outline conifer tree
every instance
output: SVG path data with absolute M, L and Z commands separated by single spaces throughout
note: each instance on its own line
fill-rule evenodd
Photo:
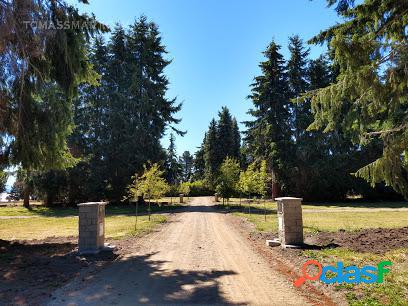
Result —
M 4 192 L 6 188 L 6 185 L 8 177 L 7 171 L 6 173 L 5 171 L 0 169 L 0 193 Z
M 175 138 L 173 134 L 170 134 L 170 139 L 169 146 L 167 150 L 166 165 L 166 176 L 167 180 L 171 185 L 175 185 L 179 183 L 181 177 L 182 171 L 182 166 L 179 162 L 177 155 L 175 144 Z
M 192 180 L 193 176 L 194 158 L 190 153 L 189 151 L 184 151 L 181 157 L 180 156 L 180 161 L 182 169 L 181 174 L 181 178 L 183 182 L 189 182 Z
M 20 164 L 27 172 L 29 177 L 31 171 L 70 167 L 75 163 L 68 149 L 66 139 L 72 130 L 72 99 L 76 94 L 78 85 L 82 83 L 96 84 L 97 76 L 87 59 L 86 40 L 97 31 L 107 31 L 106 27 L 97 22 L 93 17 L 79 14 L 78 10 L 62 1 L 41 0 L 41 1 L 26 0 L 22 1 L 1 1 L 0 6 L 1 13 L 0 26 L 1 30 L 0 43 L 0 86 L 1 116 L 0 133 L 13 140 L 1 145 L 0 164 Z M 58 25 L 65 22 L 96 25 L 96 27 L 65 27 L 59 30 Z M 27 183 L 23 205 L 29 206 L 29 187 Z M 49 29 L 42 30 L 35 27 L 40 23 L 50 25 Z
M 289 38 L 289 45 L 290 57 L 287 64 L 287 71 L 290 96 L 292 99 L 297 100 L 299 96 L 307 91 L 309 85 L 307 81 L 307 66 L 309 50 L 305 48 L 302 41 L 297 35 L 296 35 Z M 292 117 L 294 133 L 294 136 L 296 143 L 301 142 L 301 138 L 306 132 L 306 128 L 311 124 L 310 107 L 309 103 L 294 103 L 292 107 Z
M 204 150 L 205 172 L 205 177 L 208 183 L 214 188 L 215 181 L 217 174 L 219 166 L 219 156 L 217 151 L 218 147 L 217 126 L 215 119 L 212 119 L 207 133 L 205 139 Z
M 247 112 L 255 118 L 251 121 L 244 122 L 247 128 L 245 132 L 245 140 L 248 150 L 255 161 L 266 160 L 271 171 L 275 183 L 285 184 L 284 172 L 289 166 L 291 151 L 291 138 L 289 90 L 284 58 L 279 52 L 280 47 L 273 41 L 264 53 L 266 60 L 259 65 L 263 74 L 257 77 L 252 85 L 252 93 L 249 97 L 253 104 L 253 108 Z
M 108 142 L 107 163 L 108 167 L 107 172 L 109 176 L 107 180 L 112 188 L 109 197 L 120 200 L 132 174 L 141 170 L 143 164 L 149 160 L 155 162 L 166 159 L 160 143 L 163 134 L 168 126 L 180 134 L 184 134 L 172 126 L 180 121 L 173 115 L 181 109 L 181 104 L 176 104 L 176 99 L 166 99 L 166 94 L 169 82 L 163 71 L 170 64 L 170 60 L 165 59 L 167 52 L 161 41 L 160 33 L 156 24 L 148 21 L 146 17 L 142 16 L 133 23 L 127 32 L 120 26 L 115 27 L 109 47 L 111 55 L 108 71 L 109 100 L 110 98 L 109 113 L 106 125 L 109 133 Z
M 205 153 L 206 134 L 205 133 L 203 141 L 201 145 L 195 153 L 194 160 L 194 180 L 200 180 L 204 179 L 205 173 L 205 157 L 204 159 Z
M 218 114 L 219 118 L 217 124 L 217 150 L 219 160 L 217 162 L 217 169 L 220 165 L 227 156 L 233 157 L 234 143 L 232 125 L 232 117 L 230 112 L 228 108 L 224 106 Z
M 231 156 L 236 158 L 240 160 L 241 156 L 241 137 L 237 121 L 235 117 L 232 120 L 232 139 L 233 139 L 232 143 Z
M 378 141 L 382 143 L 382 155 L 358 170 L 356 174 L 374 185 L 380 182 L 384 182 L 408 198 L 408 164 L 407 160 L 408 134 L 408 101 L 407 97 L 408 87 L 407 79 L 408 49 L 406 27 L 408 20 L 408 7 L 406 1 L 392 0 L 366 0 L 354 6 L 354 1 L 343 1 L 329 0 L 330 5 L 337 4 L 337 12 L 347 20 L 322 32 L 310 41 L 314 43 L 328 42 L 335 63 L 339 69 L 339 73 L 334 83 L 324 88 L 310 92 L 314 121 L 310 129 L 323 128 L 326 132 L 340 129 L 352 139 L 354 143 L 360 146 L 366 146 Z

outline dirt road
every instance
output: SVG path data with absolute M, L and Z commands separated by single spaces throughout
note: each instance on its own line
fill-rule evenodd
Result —
M 49 305 L 132 305 L 144 303 L 151 304 L 232 304 L 281 305 L 306 305 L 304 298 L 298 295 L 292 284 L 268 266 L 264 259 L 253 251 L 244 237 L 232 228 L 225 215 L 211 207 L 211 198 L 194 198 L 190 206 L 170 219 L 172 220 L 158 231 L 141 238 L 140 245 L 128 256 L 117 261 L 88 280 L 78 278 L 54 293 Z

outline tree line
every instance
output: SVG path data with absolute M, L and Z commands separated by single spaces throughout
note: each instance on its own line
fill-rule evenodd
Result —
M 177 127 L 180 102 L 166 97 L 169 82 L 163 70 L 170 64 L 157 25 L 143 16 L 126 28 L 118 24 L 111 30 L 63 1 L 1 1 L 0 96 L 0 188 L 5 186 L 7 167 L 18 167 L 17 180 L 12 192 L 17 198 L 24 197 L 26 205 L 30 195 L 42 198 L 50 205 L 54 202 L 75 203 L 92 200 L 122 201 L 126 196 L 135 173 L 141 174 L 149 162 L 163 170 L 158 171 L 170 186 L 168 192 L 174 194 L 184 189 L 197 194 L 210 194 L 217 191 L 228 197 L 235 193 L 286 195 L 300 196 L 307 200 L 341 200 L 352 194 L 371 198 L 408 197 L 407 131 L 408 127 L 407 37 L 406 33 L 407 5 L 398 0 L 366 1 L 356 5 L 353 1 L 327 1 L 346 21 L 323 31 L 308 43 L 327 43 L 328 52 L 316 59 L 310 59 L 309 50 L 301 38 L 295 35 L 289 38 L 289 58 L 284 58 L 279 45 L 272 40 L 264 52 L 264 59 L 259 65 L 261 72 L 253 81 L 249 98 L 251 119 L 245 122 L 241 137 L 237 121 L 225 106 L 210 123 L 201 145 L 194 154 L 187 151 L 178 157 L 174 135 L 185 135 Z M 76 20 L 94 22 L 95 28 L 70 28 L 45 32 L 21 23 L 22 16 L 53 22 Z M 259 182 L 250 188 L 250 183 L 266 173 L 265 191 L 261 190 Z M 170 146 L 164 150 L 159 140 L 170 130 Z M 109 36 L 101 36 L 109 31 Z

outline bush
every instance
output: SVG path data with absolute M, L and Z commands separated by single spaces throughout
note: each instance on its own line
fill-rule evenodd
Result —
M 200 180 L 192 182 L 189 183 L 190 187 L 190 196 L 207 196 L 214 195 L 214 190 L 212 190 L 204 180 Z

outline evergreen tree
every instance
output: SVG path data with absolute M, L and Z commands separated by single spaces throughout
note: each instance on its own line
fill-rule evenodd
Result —
M 339 69 L 339 73 L 334 83 L 324 88 L 309 93 L 315 120 L 310 128 L 315 129 L 323 128 L 326 132 L 340 129 L 356 144 L 363 147 L 378 142 L 382 143 L 382 155 L 365 165 L 357 171 L 357 175 L 365 179 L 373 185 L 383 181 L 408 199 L 408 160 L 407 156 L 408 138 L 408 101 L 407 97 L 408 87 L 407 79 L 408 51 L 406 28 L 408 17 L 407 2 L 396 0 L 367 0 L 356 6 L 350 5 L 351 1 L 343 1 L 329 0 L 330 5 L 337 3 L 337 10 L 341 16 L 345 17 L 346 21 L 320 33 L 310 41 L 316 43 L 328 42 L 335 63 Z
M 217 174 L 219 166 L 219 161 L 220 159 L 218 153 L 218 141 L 217 132 L 218 128 L 215 119 L 212 119 L 207 133 L 205 139 L 204 150 L 205 172 L 205 177 L 210 186 L 214 188 L 215 181 Z
M 195 153 L 194 162 L 194 174 L 193 176 L 195 181 L 199 180 L 203 180 L 205 175 L 205 149 L 206 137 L 206 133 L 203 140 L 203 141 L 201 145 Z
M 239 158 L 240 150 L 240 139 L 238 126 L 235 118 L 233 118 L 228 108 L 224 106 L 218 114 L 219 118 L 217 124 L 217 145 L 218 159 L 216 167 L 218 168 L 222 164 L 226 157 Z
M 219 168 L 226 158 L 229 157 L 239 160 L 241 156 L 241 142 L 239 129 L 236 119 L 231 114 L 227 107 L 222 107 L 221 111 L 218 114 L 218 122 L 214 118 L 210 124 L 209 129 L 205 135 L 202 146 L 200 148 L 196 153 L 196 179 L 202 179 L 202 170 L 204 167 L 204 175 L 208 183 L 213 187 L 216 185 L 216 181 Z
M 179 162 L 177 155 L 175 144 L 175 139 L 173 134 L 170 134 L 170 141 L 169 146 L 167 150 L 166 169 L 166 178 L 168 182 L 172 185 L 175 185 L 179 183 L 181 177 L 182 171 L 182 166 Z
M 180 161 L 182 169 L 181 173 L 181 178 L 183 182 L 189 182 L 192 180 L 193 176 L 194 158 L 190 153 L 189 151 L 185 151 L 180 158 Z
M 7 172 L 4 171 L 0 169 L 0 193 L 4 192 L 6 188 L 6 184 L 8 179 L 8 175 Z
M 273 41 L 264 53 L 266 60 L 260 64 L 262 75 L 256 77 L 252 87 L 252 94 L 249 96 L 254 106 L 248 113 L 255 118 L 251 121 L 244 122 L 247 128 L 245 132 L 245 141 L 252 158 L 257 161 L 266 160 L 271 171 L 275 183 L 285 184 L 287 180 L 284 176 L 285 171 L 290 167 L 290 157 L 292 150 L 290 118 L 289 92 L 287 76 L 285 69 L 285 62 L 283 57 L 279 52 L 280 47 Z
M 120 200 L 132 174 L 141 170 L 143 164 L 147 161 L 157 162 L 166 159 L 159 140 L 164 136 L 165 128 L 169 126 L 178 133 L 183 134 L 170 125 L 177 124 L 180 120 L 173 115 L 181 109 L 181 104 L 176 104 L 175 98 L 170 100 L 165 97 L 169 83 L 163 71 L 170 63 L 165 57 L 167 52 L 162 44 L 160 35 L 156 23 L 148 22 L 146 17 L 142 16 L 129 28 L 126 34 L 122 27 L 116 26 L 109 46 L 111 57 L 108 68 L 109 96 L 110 101 L 108 118 L 106 125 L 109 133 L 107 145 L 108 150 L 106 160 L 108 177 L 107 181 L 111 187 L 109 198 Z
M 25 185 L 24 182 L 20 181 L 17 179 L 16 179 L 11 188 L 10 193 L 8 197 L 10 200 L 17 201 L 23 199 L 24 195 L 24 189 Z
M 241 158 L 241 138 L 239 129 L 238 124 L 236 118 L 233 118 L 232 121 L 232 143 L 233 143 L 231 151 L 231 156 L 236 158 L 239 159 Z
M 96 83 L 96 75 L 87 59 L 86 40 L 98 30 L 107 31 L 106 27 L 96 22 L 94 18 L 79 14 L 78 10 L 62 1 L 27 1 L 4 1 L 0 3 L 1 8 L 0 27 L 2 32 L 0 44 L 0 86 L 2 106 L 1 126 L 0 133 L 13 141 L 2 143 L 0 163 L 5 164 L 20 164 L 29 173 L 33 171 L 72 166 L 75 161 L 68 150 L 66 139 L 72 130 L 72 99 L 75 95 L 78 85 L 85 82 Z M 94 23 L 98 26 L 95 30 L 88 27 L 74 27 L 57 29 L 58 24 L 66 22 Z M 34 28 L 37 22 L 54 25 L 55 30 L 42 31 Z M 28 207 L 29 202 L 28 183 L 23 204 Z M 30 23 L 24 23 L 25 20 L 35 21 Z
M 309 189 L 311 182 L 316 181 L 316 177 L 312 176 L 317 172 L 314 172 L 311 165 L 315 160 L 316 154 L 322 148 L 316 147 L 317 144 L 314 135 L 306 130 L 313 120 L 310 107 L 310 100 L 303 100 L 301 104 L 299 97 L 307 91 L 309 87 L 308 78 L 308 60 L 309 50 L 305 48 L 301 39 L 296 35 L 289 38 L 289 45 L 290 57 L 287 64 L 288 80 L 290 95 L 293 102 L 292 111 L 293 137 L 295 141 L 295 151 L 293 163 L 294 165 L 289 184 L 293 194 L 300 195 L 308 199 L 310 190 Z
M 307 74 L 307 65 L 309 50 L 304 48 L 302 40 L 296 35 L 289 38 L 289 44 L 290 58 L 287 64 L 287 71 L 290 94 L 290 98 L 297 100 L 301 94 L 305 93 L 308 89 Z M 294 138 L 297 143 L 302 141 L 301 138 L 306 132 L 306 128 L 310 125 L 311 121 L 310 105 L 307 103 L 294 103 L 293 106 L 292 118 L 294 131 Z

